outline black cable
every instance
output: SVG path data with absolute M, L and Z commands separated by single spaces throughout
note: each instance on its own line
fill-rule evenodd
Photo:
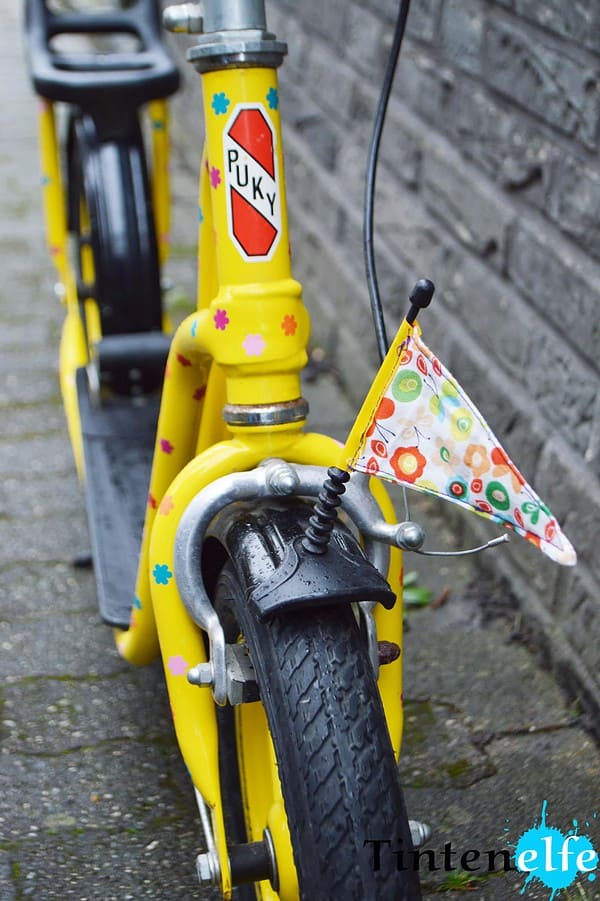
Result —
M 387 108 L 403 38 L 410 6 L 410 0 L 401 0 L 395 25 L 393 41 L 385 72 L 384 79 L 379 100 L 368 157 L 364 204 L 363 240 L 367 282 L 380 359 L 383 360 L 388 350 L 388 342 L 376 271 L 373 241 L 373 227 L 376 174 L 380 144 Z

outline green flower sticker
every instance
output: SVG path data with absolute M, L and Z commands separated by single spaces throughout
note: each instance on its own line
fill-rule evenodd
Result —
M 487 500 L 496 509 L 502 512 L 506 512 L 510 507 L 510 498 L 509 493 L 502 483 L 498 481 L 491 481 L 488 485 L 485 492 Z
M 395 399 L 401 402 L 406 403 L 412 402 L 421 395 L 422 387 L 422 379 L 418 372 L 411 370 L 404 370 L 397 375 L 392 384 L 392 393 Z

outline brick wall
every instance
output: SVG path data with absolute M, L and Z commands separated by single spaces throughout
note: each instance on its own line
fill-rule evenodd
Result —
M 437 284 L 436 300 L 423 318 L 427 339 L 473 396 L 513 458 L 564 523 L 581 559 L 574 572 L 561 571 L 520 540 L 492 556 L 520 599 L 524 615 L 555 666 L 589 708 L 600 712 L 600 555 L 594 547 L 600 528 L 600 408 L 598 352 L 600 348 L 600 165 L 598 159 L 600 104 L 600 4 L 595 0 L 414 0 L 382 145 L 376 212 L 378 266 L 391 334 L 405 310 L 407 292 L 418 276 L 427 275 Z M 331 347 L 350 395 L 358 404 L 377 364 L 362 264 L 362 204 L 364 163 L 397 0 L 274 0 L 268 6 L 270 28 L 291 47 L 280 77 L 295 273 L 303 283 L 318 340 Z M 474 532 L 490 533 L 472 516 Z

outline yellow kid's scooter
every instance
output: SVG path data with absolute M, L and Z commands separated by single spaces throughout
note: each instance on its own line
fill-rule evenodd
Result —
M 291 273 L 277 73 L 287 48 L 267 30 L 263 1 L 223 0 L 172 8 L 165 13 L 169 28 L 199 35 L 188 56 L 202 80 L 206 138 L 200 182 L 198 309 L 171 336 L 165 328 L 160 279 L 169 230 L 167 97 L 178 86 L 178 74 L 164 47 L 156 3 L 143 0 L 104 12 L 53 12 L 45 0 L 26 0 L 26 21 L 32 79 L 41 100 L 40 121 L 47 234 L 66 314 L 60 349 L 61 385 L 77 467 L 85 484 L 100 611 L 125 659 L 140 665 L 162 656 L 177 737 L 198 801 L 206 847 L 196 862 L 201 883 L 217 885 L 226 899 L 238 883 L 264 898 L 420 898 L 417 874 L 373 863 L 372 837 L 391 836 L 410 849 L 412 841 L 397 770 L 401 731 L 401 554 L 376 536 L 395 516 L 384 490 L 364 475 L 349 479 L 340 462 L 340 445 L 325 436 L 308 432 L 299 374 L 307 360 L 308 314 Z M 92 35 L 93 45 L 66 52 L 58 38 Z M 67 104 L 66 139 L 58 140 L 57 105 Z M 150 126 L 150 154 L 144 143 L 143 120 Z M 341 502 L 346 515 L 343 524 L 335 514 Z

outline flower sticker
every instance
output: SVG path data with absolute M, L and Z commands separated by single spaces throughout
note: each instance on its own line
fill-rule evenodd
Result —
M 226 96 L 225 92 L 218 92 L 213 95 L 211 106 L 216 115 L 224 115 L 227 113 L 231 100 Z
M 221 182 L 221 174 L 219 169 L 214 166 L 210 168 L 210 181 L 213 188 L 216 189 Z
M 169 568 L 167 564 L 156 564 L 152 572 L 152 575 L 156 584 L 165 586 L 168 585 L 173 576 L 173 572 Z
M 281 326 L 283 331 L 286 336 L 291 336 L 295 335 L 297 328 L 298 324 L 296 320 L 294 315 L 290 314 L 286 314 L 283 319 Z
M 148 504 L 152 509 L 156 509 L 157 505 L 157 503 L 156 499 L 150 491 L 148 494 L 147 500 Z
M 168 439 L 162 438 L 160 440 L 160 445 L 161 451 L 167 454 L 171 454 L 175 448 Z
M 198 401 L 203 400 L 206 394 L 207 388 L 205 384 L 195 390 L 193 396 L 193 400 Z
M 177 357 L 177 359 L 180 364 L 185 367 L 188 367 L 192 365 L 192 362 L 182 354 L 178 352 Z
M 185 675 L 189 667 L 188 662 L 180 655 L 175 656 L 171 656 L 168 661 L 167 665 L 169 670 L 173 675 L 180 676 Z
M 230 322 L 230 320 L 225 309 L 217 309 L 213 317 L 214 324 L 217 329 L 224 331 Z
M 266 343 L 263 337 L 259 334 L 247 334 L 242 344 L 242 346 L 248 356 L 261 356 L 266 346 Z
M 194 339 L 196 337 L 198 326 L 198 320 L 199 319 L 195 318 L 192 323 L 191 328 L 191 335 Z
M 174 507 L 174 503 L 173 499 L 171 495 L 165 495 L 159 506 L 159 513 L 162 515 L 168 515 Z
M 266 95 L 266 99 L 268 103 L 270 109 L 277 110 L 279 105 L 279 97 L 277 89 L 271 87 Z

